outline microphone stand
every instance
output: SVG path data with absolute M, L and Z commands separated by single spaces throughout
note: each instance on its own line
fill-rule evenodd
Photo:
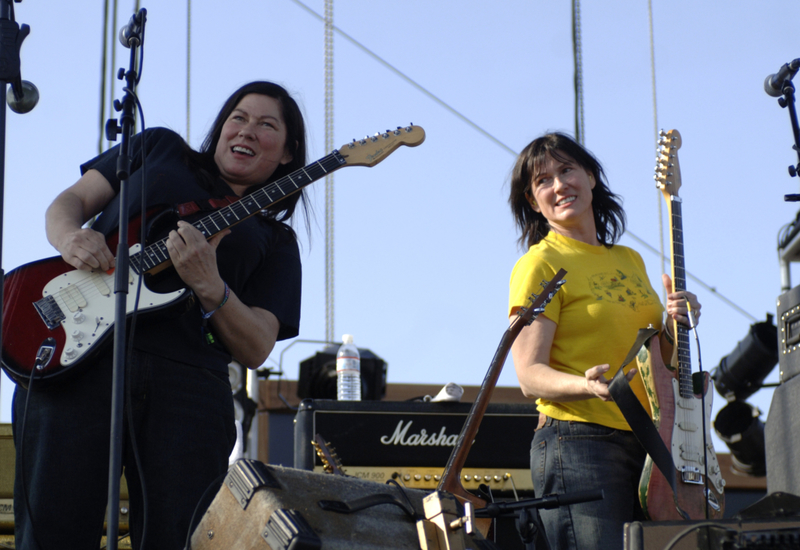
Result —
M 475 509 L 475 517 L 489 517 L 493 518 L 508 514 L 513 514 L 520 510 L 532 508 L 537 508 L 550 509 L 573 504 L 601 500 L 604 498 L 604 492 L 601 488 L 597 490 L 588 490 L 565 494 L 553 494 L 545 495 L 539 498 L 527 499 L 518 501 L 504 502 L 494 502 L 487 504 L 485 508 Z
M 120 181 L 119 222 L 118 232 L 119 236 L 116 258 L 115 279 L 115 312 L 110 443 L 108 493 L 107 546 L 108 550 L 116 550 L 119 524 L 120 481 L 122 465 L 123 407 L 124 401 L 128 286 L 129 288 L 128 200 L 127 185 L 131 167 L 130 140 L 135 130 L 135 112 L 136 104 L 133 93 L 140 77 L 141 67 L 136 72 L 137 49 L 143 45 L 146 11 L 142 8 L 139 13 L 141 17 L 141 25 L 138 30 L 140 34 L 128 37 L 131 52 L 128 72 L 119 71 L 118 78 L 126 81 L 125 94 L 121 103 L 117 100 L 114 104 L 116 110 L 122 112 L 120 119 L 123 128 L 119 128 L 115 119 L 110 119 L 106 126 L 106 137 L 113 142 L 118 134 L 122 134 L 117 165 L 117 176 Z
M 0 92 L 2 92 L 1 100 L 6 97 L 7 85 L 11 84 L 16 97 L 21 98 L 22 92 L 19 51 L 24 38 L 30 33 L 30 27 L 25 24 L 20 27 L 14 20 L 12 0 L 0 0 Z M 0 111 L 0 281 L 4 280 L 5 275 L 2 266 L 2 248 L 3 232 L 5 156 L 6 134 L 6 107 L 4 100 Z M 4 301 L 3 287 L 0 283 L 0 349 L 2 349 L 2 317 Z
M 798 158 L 798 165 L 789 165 L 788 170 L 791 177 L 796 177 L 800 168 L 800 127 L 798 124 L 798 119 L 795 104 L 795 87 L 791 80 L 788 79 L 783 82 L 783 96 L 778 99 L 779 105 L 783 108 L 788 108 L 795 143 L 792 148 L 796 151 Z M 800 201 L 800 194 L 789 194 L 784 197 L 784 201 L 791 202 Z

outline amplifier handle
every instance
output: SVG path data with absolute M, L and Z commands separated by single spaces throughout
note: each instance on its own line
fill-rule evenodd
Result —
M 523 327 L 529 325 L 543 310 L 555 294 L 565 282 L 563 278 L 566 273 L 565 269 L 560 269 L 549 283 L 542 282 L 543 292 L 539 295 L 532 295 L 529 300 L 530 306 L 519 309 L 518 316 L 504 333 L 475 401 L 461 431 L 450 457 L 437 490 L 451 493 L 462 502 L 469 501 L 477 508 L 483 508 L 488 504 L 485 500 L 465 490 L 461 484 L 460 475 L 488 405 L 511 346 Z

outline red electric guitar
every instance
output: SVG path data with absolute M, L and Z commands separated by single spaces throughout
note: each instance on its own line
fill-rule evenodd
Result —
M 2 339 L 2 367 L 12 379 L 24 386 L 34 370 L 37 384 L 49 383 L 67 373 L 76 371 L 110 338 L 115 315 L 114 274 L 77 270 L 57 256 L 21 266 L 8 273 L 4 280 Z M 328 174 L 346 166 L 374 166 L 402 145 L 413 147 L 423 143 L 425 131 L 417 126 L 409 125 L 346 144 L 324 157 L 192 223 L 207 239 L 239 223 Z M 155 284 L 148 288 L 150 277 L 172 267 L 164 238 L 146 245 L 134 244 L 140 223 L 131 222 L 130 240 L 130 271 L 127 315 L 132 316 L 139 278 L 145 276 L 138 308 L 141 313 L 164 310 L 190 295 L 190 290 L 183 288 L 166 292 Z M 116 248 L 119 235 L 113 235 L 108 241 L 111 251 Z
M 651 520 L 722 519 L 724 511 L 724 482 L 710 436 L 712 395 L 709 373 L 692 373 L 689 328 L 673 321 L 672 334 L 676 335 L 671 368 L 663 364 L 657 335 L 652 338 L 650 346 L 643 348 L 637 359 L 649 398 L 655 426 L 666 446 L 671 452 L 676 471 L 676 490 L 674 495 L 670 484 L 648 455 L 641 478 L 639 494 L 643 510 Z M 655 180 L 667 202 L 670 215 L 672 275 L 674 291 L 686 290 L 681 202 L 678 192 L 681 185 L 680 169 L 677 152 L 681 145 L 681 137 L 677 129 L 661 133 L 659 145 Z

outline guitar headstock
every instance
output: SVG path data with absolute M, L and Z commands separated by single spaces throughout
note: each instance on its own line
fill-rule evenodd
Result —
M 420 145 L 425 140 L 425 131 L 419 126 L 410 125 L 403 127 L 399 127 L 395 130 L 388 130 L 383 133 L 377 133 L 359 140 L 355 140 L 340 147 L 338 151 L 346 160 L 348 165 L 355 166 L 374 166 L 402 145 L 413 147 Z
M 677 151 L 681 146 L 682 142 L 680 133 L 674 129 L 667 132 L 661 130 L 658 144 L 655 173 L 656 186 L 661 190 L 666 200 L 671 196 L 678 196 L 678 191 L 681 185 L 681 179 L 680 168 Z
M 523 323 L 529 326 L 544 310 L 558 290 L 565 284 L 566 280 L 563 278 L 567 272 L 561 268 L 549 282 L 543 281 L 540 285 L 544 288 L 540 294 L 533 294 L 529 299 L 530 305 L 521 308 L 518 312 L 518 318 L 515 323 Z
M 314 439 L 311 443 L 315 449 L 316 453 L 322 462 L 324 471 L 329 474 L 346 475 L 343 468 L 340 460 L 335 450 L 320 434 L 316 434 Z

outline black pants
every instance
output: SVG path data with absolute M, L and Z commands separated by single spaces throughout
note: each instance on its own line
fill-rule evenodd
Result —
M 146 523 L 146 549 L 183 549 L 192 517 L 202 496 L 227 470 L 229 456 L 236 439 L 232 396 L 227 374 L 171 361 L 135 351 L 128 368 L 125 399 L 123 446 L 123 463 L 129 491 L 131 536 L 134 548 L 141 548 L 143 531 Z M 112 356 L 109 351 L 77 378 L 40 390 L 33 386 L 30 396 L 24 434 L 21 429 L 28 391 L 17 386 L 13 406 L 14 438 L 17 452 L 14 494 L 16 547 L 20 549 L 54 549 L 66 546 L 76 549 L 96 550 L 100 545 L 107 502 L 110 435 Z M 217 492 L 217 487 L 212 487 L 198 512 L 197 522 Z M 132 434 L 142 463 L 141 472 L 135 464 Z M 145 498 L 140 486 L 146 482 L 146 519 L 144 508 Z M 128 414 L 128 397 L 132 406 L 132 422 Z M 29 516 L 24 497 L 30 506 Z

